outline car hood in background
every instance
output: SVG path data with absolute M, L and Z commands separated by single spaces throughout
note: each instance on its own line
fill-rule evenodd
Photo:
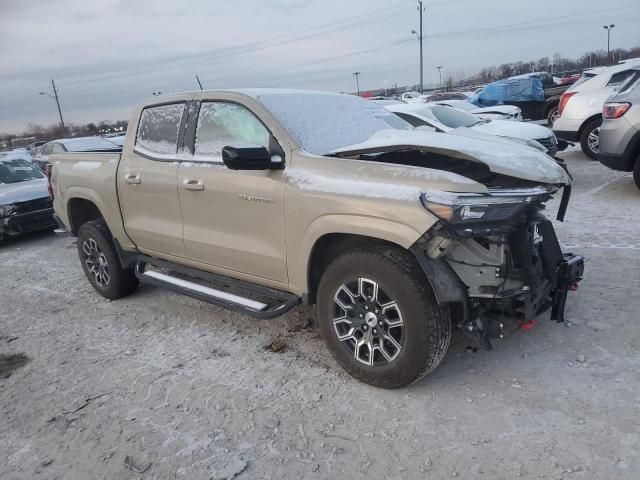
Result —
M 507 120 L 495 120 L 485 123 L 474 125 L 472 129 L 486 134 L 500 136 L 518 138 L 525 140 L 545 139 L 553 135 L 552 131 L 546 127 L 530 123 L 522 122 L 515 122 Z
M 509 140 L 498 138 L 492 139 L 483 134 L 466 129 L 457 129 L 445 134 L 419 130 L 410 131 L 387 129 L 375 133 L 365 142 L 333 150 L 327 154 L 342 156 L 351 156 L 363 154 L 408 150 L 430 151 L 447 155 L 447 156 L 475 161 L 485 164 L 494 173 L 536 182 L 551 184 L 570 184 L 570 178 L 564 170 L 557 162 L 544 153 L 529 147 L 519 145 Z
M 38 179 L 8 184 L 0 184 L 0 205 L 6 205 L 33 200 L 49 196 L 47 178 Z
M 470 112 L 474 114 L 487 113 L 496 113 L 508 115 L 514 115 L 519 113 L 521 109 L 518 107 L 511 105 L 497 105 L 489 107 L 480 107 L 475 109 Z

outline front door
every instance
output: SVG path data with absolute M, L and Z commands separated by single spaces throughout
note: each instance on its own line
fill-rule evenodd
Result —
M 282 170 L 253 171 L 232 171 L 222 163 L 221 149 L 227 145 L 249 144 L 269 147 L 273 141 L 269 131 L 254 114 L 244 107 L 232 102 L 202 102 L 196 127 L 193 162 L 183 162 L 178 169 L 178 187 L 183 219 L 185 248 L 187 257 L 192 260 L 232 272 L 239 272 L 280 282 L 287 282 L 285 251 L 284 200 L 285 181 Z
M 183 102 L 147 107 L 142 112 L 133 151 L 124 148 L 117 175 L 118 190 L 125 228 L 127 233 L 141 251 L 151 254 L 158 253 L 181 257 L 185 255 L 182 226 L 182 219 L 177 185 L 178 165 L 176 155 L 185 106 Z

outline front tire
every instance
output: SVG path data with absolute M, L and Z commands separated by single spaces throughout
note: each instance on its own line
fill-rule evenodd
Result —
M 451 322 L 448 309 L 442 307 L 438 304 L 425 276 L 411 255 L 400 248 L 382 246 L 369 250 L 355 250 L 339 256 L 327 268 L 322 277 L 318 290 L 318 308 L 320 329 L 327 346 L 338 363 L 351 375 L 362 382 L 381 388 L 400 388 L 417 381 L 432 372 L 439 364 L 447 351 L 451 336 Z
M 580 137 L 580 143 L 583 153 L 593 160 L 597 160 L 597 156 L 599 152 L 599 133 L 602 122 L 602 119 L 595 119 L 590 121 L 584 129 Z
M 118 299 L 133 292 L 138 287 L 138 281 L 133 269 L 123 269 L 120 262 L 109 230 L 104 220 L 94 220 L 84 223 L 78 230 L 77 248 L 83 270 L 89 281 L 97 292 L 104 297 L 110 299 Z

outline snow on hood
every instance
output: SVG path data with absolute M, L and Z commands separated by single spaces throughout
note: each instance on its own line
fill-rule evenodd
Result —
M 551 130 L 541 125 L 523 122 L 517 122 L 506 120 L 493 120 L 491 121 L 477 124 L 472 127 L 473 129 L 487 134 L 501 136 L 517 138 L 525 140 L 529 140 L 544 139 L 552 136 L 553 134 Z
M 0 205 L 8 205 L 20 202 L 28 201 L 49 196 L 48 191 L 47 178 L 19 182 L 7 184 L 0 184 Z
M 505 114 L 515 114 L 519 113 L 521 109 L 519 107 L 511 105 L 497 105 L 489 107 L 482 107 L 471 110 L 471 113 L 477 114 L 480 113 L 491 113 L 495 112 Z
M 568 175 L 551 157 L 537 150 L 499 139 L 475 138 L 473 134 L 452 132 L 447 135 L 425 131 L 413 130 L 409 131 L 387 129 L 375 133 L 365 142 L 333 150 L 330 154 L 350 155 L 412 149 L 436 152 L 457 158 L 462 158 L 483 163 L 494 173 L 536 182 L 552 184 L 566 184 L 570 182 Z

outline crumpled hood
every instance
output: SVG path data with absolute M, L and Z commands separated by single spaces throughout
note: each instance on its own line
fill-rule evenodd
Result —
M 472 128 L 477 131 L 492 135 L 507 137 L 519 138 L 525 140 L 544 139 L 552 136 L 553 134 L 551 130 L 541 125 L 523 122 L 517 122 L 506 120 L 494 120 L 475 125 Z
M 0 184 L 0 205 L 6 205 L 33 200 L 49 196 L 47 180 L 48 179 L 44 178 L 8 184 Z
M 566 172 L 550 157 L 544 153 L 529 147 L 521 146 L 510 140 L 497 137 L 490 139 L 483 134 L 467 129 L 457 129 L 445 134 L 437 133 L 421 130 L 401 130 L 388 129 L 377 132 L 364 142 L 332 150 L 329 154 L 348 156 L 361 154 L 414 149 L 432 152 L 483 163 L 494 173 L 546 184 L 569 184 L 570 179 Z

